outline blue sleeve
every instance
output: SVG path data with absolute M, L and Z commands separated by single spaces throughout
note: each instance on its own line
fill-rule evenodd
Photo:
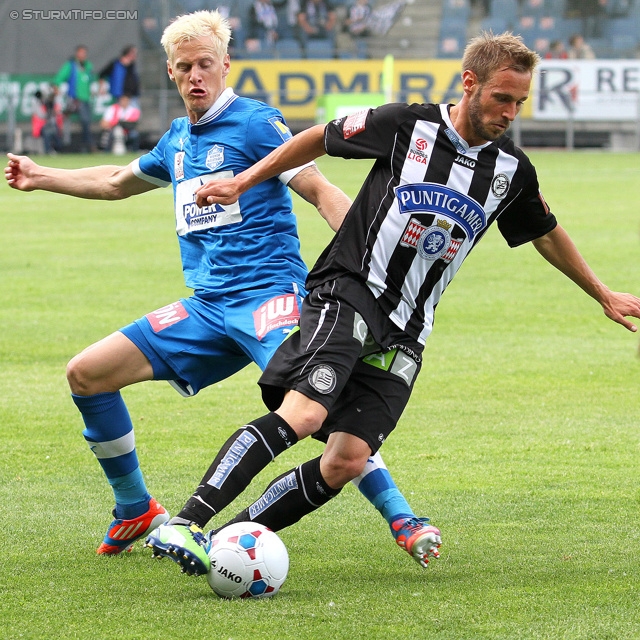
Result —
M 137 161 L 137 168 L 139 168 L 140 174 L 134 168 L 134 172 L 139 177 L 160 186 L 166 186 L 172 183 L 172 174 L 165 153 L 170 134 L 170 131 L 165 133 L 155 147 L 149 152 L 141 156 Z
M 247 124 L 246 131 L 248 137 L 250 134 L 251 140 L 245 140 L 245 148 L 249 150 L 249 154 L 256 163 L 263 158 L 286 141 L 292 137 L 292 135 L 282 115 L 278 110 L 270 108 L 264 108 L 256 111 L 250 118 Z

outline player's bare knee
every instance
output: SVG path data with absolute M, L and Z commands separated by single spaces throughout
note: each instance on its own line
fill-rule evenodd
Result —
M 90 375 L 88 370 L 83 360 L 83 354 L 79 353 L 67 364 L 66 373 L 67 381 L 69 385 L 71 392 L 76 395 L 92 395 L 98 392 L 95 387 L 95 382 Z
M 304 438 L 318 431 L 321 427 L 326 417 L 327 413 L 326 409 L 318 403 L 303 397 L 299 393 L 296 397 L 288 394 L 285 398 L 282 406 L 276 411 L 291 427 L 297 434 L 299 439 Z
M 325 451 L 322 456 L 321 467 L 321 471 L 323 476 L 330 486 L 337 488 L 343 486 L 361 474 L 366 464 L 367 457 L 345 455 L 345 452 Z

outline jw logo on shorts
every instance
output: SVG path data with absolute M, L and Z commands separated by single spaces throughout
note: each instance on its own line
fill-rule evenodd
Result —
M 298 324 L 300 316 L 299 308 L 297 298 L 295 294 L 286 294 L 272 298 L 258 308 L 253 314 L 256 337 L 260 340 L 268 333 L 273 330 L 283 327 L 287 327 Z
M 253 504 L 249 508 L 250 519 L 254 520 L 256 516 L 261 513 L 289 492 L 298 489 L 298 485 L 294 470 L 286 476 L 282 478 L 269 487 L 261 497 Z
M 418 366 L 415 360 L 408 355 L 397 349 L 393 349 L 386 352 L 381 351 L 365 356 L 362 361 L 370 365 L 389 372 L 399 377 L 410 387 L 417 373 Z
M 327 365 L 316 365 L 308 377 L 309 384 L 317 391 L 322 394 L 329 394 L 335 389 L 336 383 L 336 375 L 334 369 Z
M 175 324 L 180 321 L 189 317 L 188 313 L 181 302 L 178 301 L 150 313 L 145 316 L 149 322 L 153 330 L 157 333 L 166 328 Z
M 206 482 L 219 490 L 226 479 L 233 470 L 239 463 L 252 445 L 257 441 L 257 437 L 245 430 L 236 439 L 231 445 L 228 451 L 218 465 L 213 476 Z

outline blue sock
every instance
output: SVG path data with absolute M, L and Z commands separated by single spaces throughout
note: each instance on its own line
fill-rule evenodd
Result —
M 378 452 L 373 456 L 369 458 L 362 474 L 352 481 L 360 491 L 376 508 L 390 525 L 397 519 L 416 517 L 407 501 L 397 487 Z
M 119 391 L 86 396 L 80 396 L 72 394 L 72 398 L 82 415 L 85 425 L 83 435 L 101 466 L 113 490 L 116 503 L 116 517 L 126 519 L 134 518 L 148 511 L 150 496 L 146 488 L 137 457 L 133 427 L 128 411 Z

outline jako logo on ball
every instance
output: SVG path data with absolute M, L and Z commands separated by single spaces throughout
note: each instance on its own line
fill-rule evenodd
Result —
M 208 553 L 211 563 L 211 567 L 207 577 L 210 586 L 217 595 L 224 598 L 248 598 L 269 597 L 276 594 L 284 582 L 288 573 L 289 561 L 287 549 L 281 539 L 267 527 L 253 522 L 243 522 L 232 524 L 218 532 L 211 540 Z

